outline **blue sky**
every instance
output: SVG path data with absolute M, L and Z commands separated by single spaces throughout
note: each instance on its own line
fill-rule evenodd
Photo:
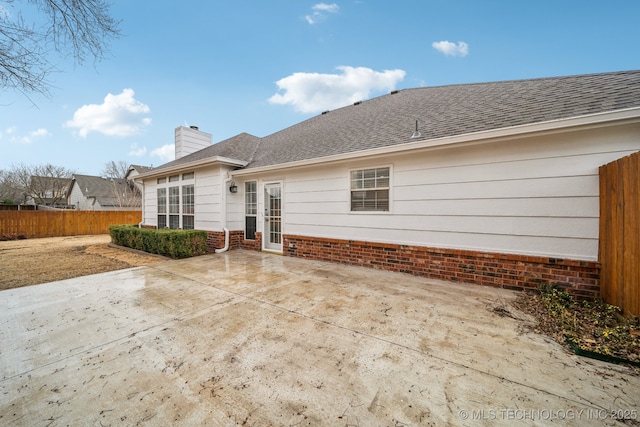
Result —
M 83 174 L 98 175 L 109 160 L 157 166 L 173 159 L 174 127 L 192 124 L 213 135 L 214 143 L 244 132 L 263 137 L 324 111 L 405 88 L 640 69 L 640 2 L 633 0 L 588 1 L 562 0 L 467 0 L 347 0 L 319 2 L 295 0 L 213 2 L 207 1 L 115 0 L 112 13 L 121 23 L 122 37 L 112 42 L 105 60 L 81 65 L 52 53 L 49 59 L 59 71 L 51 76 L 51 97 L 32 95 L 30 100 L 18 92 L 0 89 L 0 169 L 8 169 L 13 164 L 56 164 Z

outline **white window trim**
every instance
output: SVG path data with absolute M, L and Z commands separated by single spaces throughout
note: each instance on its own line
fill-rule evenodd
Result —
M 262 234 L 261 250 L 263 251 L 281 254 L 284 250 L 284 243 L 282 239 L 281 249 L 282 250 L 277 250 L 269 249 L 266 247 L 269 236 L 267 236 L 268 231 L 265 228 L 265 215 L 266 201 L 264 195 L 266 186 L 272 184 L 279 184 L 281 188 L 281 226 L 280 233 L 282 238 L 285 234 L 285 227 L 286 223 L 285 218 L 285 178 L 276 178 L 274 179 L 263 179 L 258 181 L 258 218 L 257 231 L 259 230 Z
M 165 182 L 160 184 L 156 184 L 156 212 L 157 210 L 158 203 L 157 194 L 157 189 L 166 189 L 166 212 L 162 214 L 158 212 L 156 214 L 156 227 L 158 227 L 158 222 L 157 218 L 160 214 L 166 216 L 166 223 L 168 227 L 170 223 L 170 216 L 174 215 L 178 215 L 179 219 L 179 229 L 184 229 L 183 219 L 184 215 L 194 217 L 194 229 L 196 229 L 197 202 L 197 190 L 195 178 L 195 171 L 193 178 L 183 179 L 183 174 L 182 173 L 178 175 L 179 179 L 176 181 L 169 181 L 169 175 L 157 179 L 165 178 Z M 183 185 L 193 185 L 194 189 L 194 212 L 191 214 L 185 214 L 183 211 Z M 169 188 L 178 186 L 178 213 L 170 213 L 170 201 Z
M 347 213 L 355 215 L 388 215 L 393 213 L 393 188 L 394 170 L 392 164 L 383 164 L 381 165 L 374 165 L 349 168 L 347 174 Z M 351 208 L 351 172 L 355 171 L 373 169 L 377 169 L 380 168 L 389 168 L 389 211 L 352 211 Z
M 259 226 L 259 213 L 260 209 L 259 204 L 259 180 L 246 180 L 243 185 L 244 215 L 243 238 L 246 240 L 256 240 L 255 236 L 259 231 L 258 224 Z M 251 182 L 255 184 L 255 214 L 247 214 L 246 189 L 246 184 Z M 247 239 L 246 230 L 246 217 L 254 217 L 256 220 L 254 235 L 254 239 Z

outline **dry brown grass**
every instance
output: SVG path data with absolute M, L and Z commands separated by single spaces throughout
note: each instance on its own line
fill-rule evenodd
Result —
M 6 241 L 0 241 L 0 290 L 8 289 L 83 276 L 93 274 L 162 262 L 165 258 L 152 255 L 144 254 L 110 246 L 110 235 L 94 235 L 92 236 L 81 236 L 48 238 Z

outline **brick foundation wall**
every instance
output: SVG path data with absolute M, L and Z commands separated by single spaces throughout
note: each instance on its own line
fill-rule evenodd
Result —
M 255 240 L 244 240 L 244 230 L 229 230 L 229 250 L 238 249 L 243 249 L 261 251 L 261 233 L 257 232 L 256 231 Z M 215 253 L 215 250 L 223 248 L 225 243 L 225 233 L 222 231 L 218 232 L 214 231 L 206 231 L 207 235 L 207 253 Z
M 261 232 L 255 232 L 255 240 L 244 240 L 244 233 L 240 230 L 241 236 L 238 248 L 249 250 L 262 251 L 262 237 Z
M 600 265 L 596 262 L 507 254 L 479 252 L 467 250 L 440 249 L 427 247 L 320 238 L 303 236 L 283 235 L 283 252 L 288 256 L 343 263 L 417 275 L 430 278 L 504 288 L 514 290 L 536 289 L 542 283 L 561 286 L 577 298 L 599 298 L 599 285 Z
M 225 238 L 225 233 L 223 232 L 206 231 L 207 235 L 207 241 L 206 243 L 207 253 L 215 253 L 216 249 L 224 248 Z

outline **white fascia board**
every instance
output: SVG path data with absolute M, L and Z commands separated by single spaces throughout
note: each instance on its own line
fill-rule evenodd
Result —
M 167 168 L 163 168 L 158 170 L 152 170 L 138 175 L 134 177 L 134 181 L 140 182 L 146 179 L 157 177 L 165 176 L 172 173 L 187 171 L 206 166 L 210 166 L 218 164 L 221 165 L 225 165 L 237 167 L 244 167 L 249 163 L 235 159 L 219 156 L 214 156 L 186 163 L 184 163 Z
M 579 127 L 586 128 L 603 127 L 619 123 L 621 121 L 640 121 L 640 107 L 629 108 L 612 112 L 600 113 L 536 123 L 496 129 L 433 139 L 416 141 L 384 147 L 310 159 L 267 166 L 257 168 L 241 169 L 231 172 L 231 176 L 238 176 L 269 171 L 315 165 L 323 163 L 344 161 L 359 158 L 381 156 L 415 150 L 434 148 L 443 148 L 458 145 L 471 145 L 494 142 L 498 140 L 531 134 L 540 134 L 560 132 Z

